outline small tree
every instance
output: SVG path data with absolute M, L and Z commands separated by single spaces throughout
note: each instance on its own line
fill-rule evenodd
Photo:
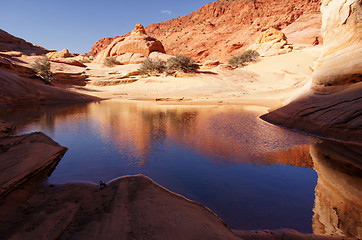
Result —
M 157 75 L 163 73 L 166 69 L 166 62 L 159 59 L 154 59 L 148 58 L 142 62 L 140 68 L 138 69 L 140 73 L 140 74 L 149 75 Z
M 114 67 L 116 65 L 120 65 L 120 62 L 117 61 L 115 57 L 111 56 L 106 58 L 105 58 L 103 62 L 103 65 L 107 67 Z
M 242 66 L 244 66 L 251 62 L 256 62 L 258 59 L 260 55 L 257 51 L 253 50 L 248 50 L 241 54 L 242 55 L 232 57 L 229 61 L 229 65 L 230 65 L 235 68 Z
M 46 56 L 36 61 L 35 62 L 32 66 L 37 76 L 42 79 L 42 81 L 46 84 L 52 85 L 51 84 L 51 82 L 54 78 L 52 73 L 50 70 L 50 62 L 49 60 Z
M 179 55 L 179 54 L 174 57 L 169 58 L 167 62 L 167 69 L 169 72 L 174 71 L 181 71 L 185 73 L 197 72 L 198 68 L 199 70 L 199 65 L 195 63 L 195 61 L 189 57 L 185 55 Z

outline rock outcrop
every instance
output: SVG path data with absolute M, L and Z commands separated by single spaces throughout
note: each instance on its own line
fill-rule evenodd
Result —
M 324 0 L 322 6 L 323 19 L 322 32 L 324 40 L 324 46 L 322 54 L 317 62 L 315 71 L 313 74 L 309 89 L 300 94 L 296 99 L 287 105 L 266 115 L 262 116 L 263 119 L 286 127 L 330 138 L 348 141 L 358 142 L 362 143 L 362 98 L 361 94 L 362 90 L 362 23 L 361 19 L 362 11 L 362 0 L 343 1 L 333 0 Z
M 43 47 L 37 46 L 22 39 L 14 36 L 0 29 L 0 52 L 18 51 L 24 54 L 30 55 L 34 54 L 37 55 L 41 55 L 45 54 L 49 51 Z
M 9 137 L 0 138 L 0 198 L 7 194 L 15 188 L 26 181 L 40 171 L 50 167 L 54 167 L 65 153 L 67 148 L 61 146 L 42 133 L 34 133 L 25 135 L 13 137 Z
M 38 239 L 45 235 L 47 239 L 130 239 L 213 239 L 240 239 L 226 226 L 224 222 L 209 210 L 198 203 L 190 201 L 179 195 L 170 192 L 144 176 L 140 175 L 120 178 L 108 183 L 102 190 L 98 185 L 89 183 L 69 184 L 62 186 L 46 187 L 40 191 L 44 193 L 39 196 L 28 197 L 21 205 L 26 209 L 32 208 L 31 213 L 24 215 L 20 209 L 16 207 L 16 199 L 11 201 L 12 196 L 1 206 L 0 233 L 3 239 L 13 238 L 18 239 Z M 31 195 L 31 193 L 23 193 Z
M 73 102 L 88 102 L 93 101 L 98 99 L 98 98 L 76 93 L 72 92 L 62 89 L 46 85 L 45 85 L 39 81 L 21 76 L 16 71 L 5 69 L 0 68 L 0 107 L 3 107 L 7 105 L 20 104 L 39 103 L 56 102 L 60 103 Z
M 11 123 L 6 122 L 4 121 L 0 121 L 0 138 L 8 137 L 13 129 L 14 129 L 15 126 Z
M 318 61 L 313 76 L 313 83 L 319 86 L 326 86 L 349 85 L 360 82 L 362 79 L 362 28 L 362 0 L 351 0 L 346 2 L 342 1 L 328 1 L 324 0 L 321 8 L 323 13 L 322 31 L 324 40 L 324 46 L 322 55 Z
M 53 51 L 46 54 L 46 56 L 50 61 L 55 62 L 67 64 L 80 67 L 86 67 L 86 66 L 75 58 L 73 56 L 69 51 L 68 49 L 64 49 L 61 51 Z
M 108 37 L 99 39 L 92 47 L 90 52 L 87 53 L 87 55 L 91 56 L 95 56 L 103 50 L 107 48 L 112 42 L 115 39 L 120 37 L 118 36 L 117 36 L 113 38 Z
M 163 44 L 167 53 L 172 55 L 181 54 L 187 55 L 197 61 L 204 61 L 210 59 L 215 59 L 225 62 L 232 57 L 240 54 L 253 44 L 260 33 L 271 27 L 279 29 L 283 29 L 305 15 L 319 13 L 320 5 L 321 0 L 283 0 L 285 1 L 271 0 L 255 1 L 238 1 L 219 0 L 204 6 L 189 15 L 178 17 L 169 21 L 150 25 L 151 26 L 145 28 L 148 35 L 161 41 Z M 100 40 L 93 46 L 92 51 L 88 54 L 96 54 L 101 50 L 105 49 L 110 39 L 105 38 Z M 314 24 L 308 20 L 309 23 Z
M 148 36 L 145 31 L 142 25 L 138 24 L 137 23 L 136 27 L 129 36 L 116 38 L 107 48 L 99 53 L 96 58 L 94 62 L 97 63 L 102 63 L 108 57 L 115 57 L 119 62 L 123 64 L 140 63 L 153 52 L 158 51 L 156 52 L 165 53 L 164 47 L 161 42 L 154 38 Z
M 56 51 L 47 53 L 46 55 L 49 59 L 58 58 L 66 58 L 71 56 L 71 54 L 70 54 L 68 49 L 64 49 L 61 51 Z
M 287 37 L 288 35 L 288 43 L 292 44 L 311 45 L 311 44 L 315 45 L 323 45 L 323 39 L 321 35 L 322 15 L 321 13 L 308 13 L 301 16 L 294 22 L 282 30 Z M 318 44 L 317 44 L 316 40 L 318 38 Z
M 136 24 L 135 28 L 131 33 L 131 35 L 139 35 L 143 36 L 141 35 L 146 35 L 146 32 L 144 27 L 140 24 Z
M 269 29 L 261 33 L 254 44 L 249 47 L 249 49 L 257 51 L 260 55 L 261 56 L 271 56 L 284 54 L 292 51 L 292 47 L 289 45 L 287 45 L 287 38 L 283 32 L 274 28 L 269 28 Z
M 118 178 L 102 186 L 91 183 L 75 183 L 63 185 L 47 186 L 33 183 L 23 187 L 21 192 L 14 192 L 4 199 L 0 207 L 0 234 L 3 239 L 38 239 L 45 238 L 50 240 L 57 239 L 103 240 L 124 239 L 155 239 L 159 240 L 174 239 L 220 239 L 231 240 L 254 239 L 267 240 L 294 239 L 301 240 L 308 239 L 312 240 L 343 239 L 311 235 L 305 235 L 292 230 L 270 231 L 254 231 L 250 232 L 232 231 L 224 222 L 208 209 L 200 204 L 173 193 L 162 187 L 143 175 L 135 175 Z

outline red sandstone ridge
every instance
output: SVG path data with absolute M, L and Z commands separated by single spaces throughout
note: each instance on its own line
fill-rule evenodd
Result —
M 254 42 L 261 32 L 271 27 L 279 29 L 283 29 L 293 23 L 301 17 L 307 14 L 317 15 L 315 18 L 310 17 L 305 19 L 321 19 L 319 10 L 320 8 L 320 0 L 261 0 L 257 1 L 255 7 L 253 1 L 247 0 L 238 0 L 233 1 L 221 0 L 209 4 L 188 15 L 176 18 L 162 23 L 152 24 L 145 29 L 148 35 L 159 40 L 163 43 L 167 54 L 185 54 L 199 61 L 203 61 L 209 59 L 227 60 L 233 55 L 238 55 Z M 107 47 L 109 39 L 100 39 L 93 47 L 89 54 L 96 54 Z M 307 33 L 308 37 L 304 42 L 312 44 L 316 37 L 320 36 L 319 31 L 314 31 L 312 26 L 310 37 Z M 313 24 L 316 24 L 316 29 L 320 29 L 320 21 L 314 21 Z
M 44 54 L 48 52 L 49 51 L 44 48 L 39 46 L 37 46 L 22 39 L 14 36 L 0 29 L 0 52 L 17 51 L 30 55 L 31 54 L 40 55 Z
M 91 51 L 86 55 L 95 56 L 101 51 L 107 47 L 114 39 L 120 37 L 119 36 L 112 38 L 108 37 L 100 39 L 93 45 Z

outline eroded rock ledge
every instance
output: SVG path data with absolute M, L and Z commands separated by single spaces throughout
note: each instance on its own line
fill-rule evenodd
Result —
M 61 146 L 42 133 L 33 133 L 20 136 L 7 136 L 12 125 L 0 121 L 0 133 L 3 133 L 0 142 L 0 198 L 13 190 L 30 179 L 39 172 L 48 172 L 44 169 L 53 169 L 60 160 L 67 150 L 67 148 Z

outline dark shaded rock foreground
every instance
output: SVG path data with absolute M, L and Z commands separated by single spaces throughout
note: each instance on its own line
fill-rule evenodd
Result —
M 47 168 L 55 166 L 68 149 L 61 146 L 42 133 L 32 133 L 24 135 L 12 137 L 8 136 L 0 139 L 0 197 L 8 193 L 21 184 L 27 181 L 35 174 Z M 6 125 L 6 129 L 9 129 Z
M 305 235 L 292 230 L 268 231 L 233 231 L 228 228 L 225 223 L 209 210 L 200 204 L 173 193 L 158 185 L 148 178 L 142 175 L 121 177 L 109 183 L 107 187 L 101 189 L 98 185 L 91 183 L 68 184 L 59 186 L 45 186 L 40 183 L 33 182 L 8 196 L 3 202 L 0 208 L 0 235 L 5 239 L 123 239 L 255 239 L 342 239 L 312 235 Z
M 284 107 L 262 116 L 261 118 L 269 122 L 289 128 L 329 138 L 346 141 L 362 143 L 362 98 L 361 94 L 362 90 L 362 83 L 358 83 L 336 91 L 321 93 L 309 92 Z

